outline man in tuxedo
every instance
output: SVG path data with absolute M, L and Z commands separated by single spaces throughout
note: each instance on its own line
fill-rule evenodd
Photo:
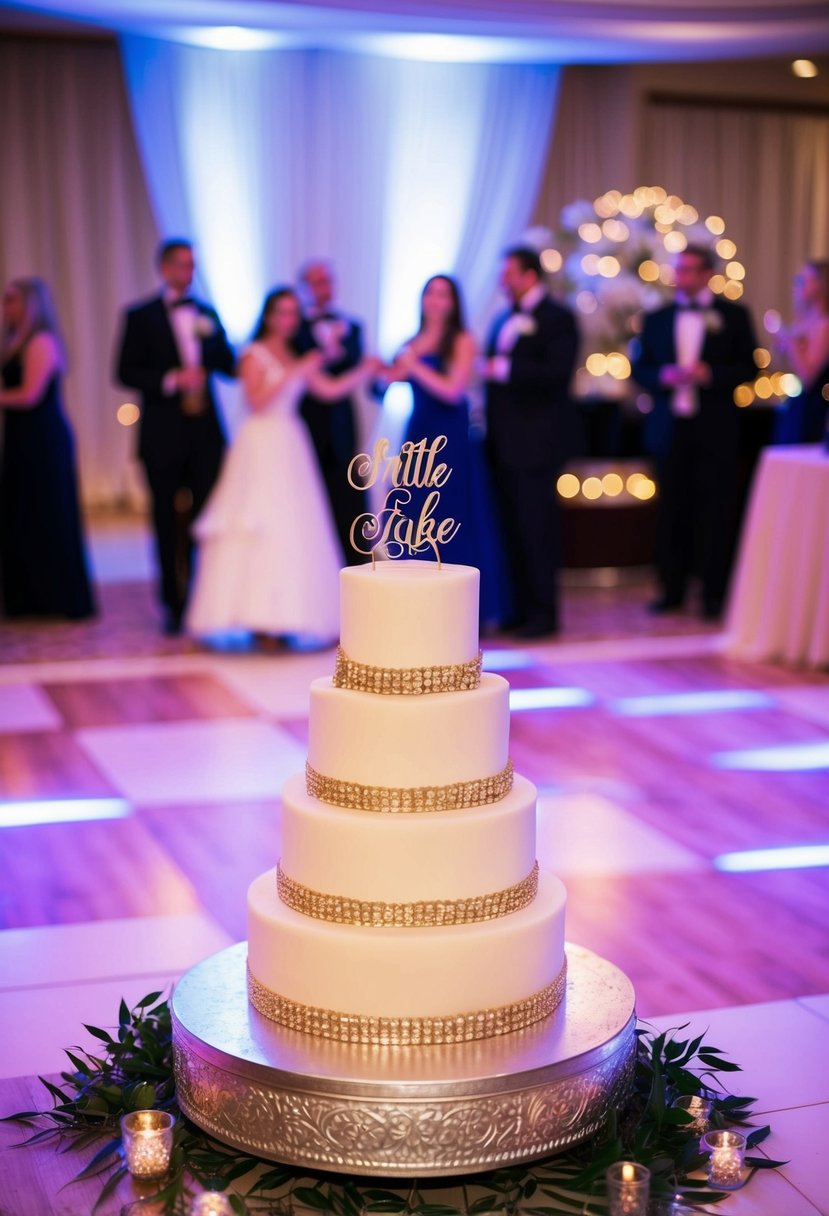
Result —
M 189 588 L 192 550 L 188 525 L 202 507 L 219 473 L 225 442 L 211 387 L 211 372 L 235 375 L 235 357 L 215 311 L 189 294 L 196 266 L 191 242 L 179 239 L 162 242 L 157 255 L 157 268 L 164 287 L 160 295 L 125 311 L 115 377 L 126 386 L 139 390 L 142 402 L 138 454 L 143 464 L 151 496 L 165 632 L 172 634 L 180 631 Z
M 312 438 L 345 560 L 349 564 L 357 564 L 366 560 L 365 556 L 357 553 L 350 545 L 351 522 L 365 510 L 364 495 L 348 483 L 348 466 L 357 449 L 354 409 L 351 395 L 335 401 L 325 401 L 309 393 L 302 400 L 300 411 Z M 361 325 L 342 314 L 334 305 L 335 286 L 333 266 L 324 259 L 313 259 L 302 267 L 298 276 L 307 307 L 295 341 L 299 354 L 318 348 L 326 353 L 325 372 L 335 376 L 352 369 L 360 363 L 363 353 Z
M 551 298 L 545 287 L 539 255 L 532 248 L 514 247 L 504 254 L 500 283 L 513 307 L 496 319 L 487 344 L 485 365 L 487 441 L 495 489 L 511 566 L 515 607 L 515 633 L 528 640 L 556 634 L 559 628 L 558 573 L 561 558 L 560 517 L 556 484 L 557 475 L 572 453 L 575 408 L 568 393 L 578 351 L 578 332 L 573 312 Z
M 713 294 L 708 284 L 715 266 L 713 251 L 703 246 L 690 245 L 675 258 L 675 302 L 646 316 L 633 353 L 632 376 L 653 398 L 653 408 L 645 423 L 645 445 L 655 461 L 659 493 L 656 562 L 662 593 L 649 608 L 660 613 L 682 608 L 690 578 L 699 576 L 702 587 L 702 612 L 705 619 L 716 620 L 722 611 L 734 546 L 740 457 L 740 415 L 733 396 L 738 385 L 754 380 L 756 339 L 748 309 Z

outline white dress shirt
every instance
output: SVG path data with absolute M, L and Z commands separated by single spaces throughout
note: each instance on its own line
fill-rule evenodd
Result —
M 689 367 L 698 364 L 705 338 L 705 312 L 710 306 L 713 299 L 711 292 L 707 290 L 698 295 L 694 300 L 678 300 L 674 326 L 674 338 L 677 364 L 681 367 Z M 683 385 L 675 388 L 672 395 L 671 408 L 674 414 L 681 417 L 693 417 L 698 413 L 699 405 L 697 388 L 693 385 Z
M 490 379 L 505 382 L 509 380 L 511 372 L 511 353 L 520 337 L 530 331 L 529 326 L 534 324 L 532 314 L 547 294 L 543 284 L 537 283 L 524 294 L 515 306 L 513 312 L 505 319 L 496 336 L 495 345 L 496 352 L 490 363 Z
M 164 292 L 164 300 L 179 356 L 181 367 L 196 367 L 200 365 L 202 357 L 201 340 L 197 330 L 197 324 L 199 313 L 195 304 L 191 303 L 174 306 L 178 297 L 174 292 Z M 162 388 L 166 395 L 173 395 L 176 391 L 177 369 L 172 369 L 163 377 Z

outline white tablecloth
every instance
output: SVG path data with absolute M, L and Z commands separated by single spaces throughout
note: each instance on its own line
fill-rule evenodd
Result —
M 767 448 L 762 455 L 755 477 L 737 559 L 727 615 L 727 652 L 741 658 L 778 660 L 815 666 L 829 664 L 829 455 L 818 445 Z

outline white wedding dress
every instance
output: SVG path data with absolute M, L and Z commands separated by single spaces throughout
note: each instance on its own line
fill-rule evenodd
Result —
M 302 377 L 286 378 L 286 370 L 266 346 L 254 341 L 246 353 L 261 364 L 264 403 L 243 422 L 227 454 L 217 483 L 193 528 L 198 545 L 196 573 L 186 619 L 187 630 L 198 638 L 238 631 L 309 637 L 330 642 L 338 638 L 338 572 L 343 562 L 331 512 L 309 433 L 297 409 L 307 385 Z

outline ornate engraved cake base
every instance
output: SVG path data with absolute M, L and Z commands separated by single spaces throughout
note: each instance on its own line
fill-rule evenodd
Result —
M 185 1115 L 215 1138 L 251 1154 L 301 1167 L 380 1177 L 419 1177 L 469 1174 L 553 1154 L 597 1133 L 610 1109 L 623 1104 L 631 1088 L 636 1051 L 634 993 L 630 981 L 615 966 L 582 948 L 568 944 L 568 992 L 555 1015 L 524 1030 L 497 1038 L 451 1046 L 429 1047 L 356 1046 L 319 1039 L 279 1027 L 256 1012 L 247 1001 L 245 942 L 209 957 L 182 977 L 172 997 L 174 1057 L 178 1100 Z

